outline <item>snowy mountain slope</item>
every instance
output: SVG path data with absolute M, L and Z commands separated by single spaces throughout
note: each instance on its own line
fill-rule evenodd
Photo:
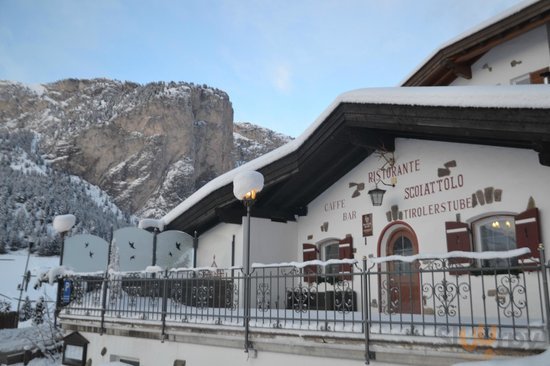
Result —
M 26 248 L 29 242 L 36 243 L 36 250 L 43 255 L 51 255 L 59 252 L 59 237 L 52 227 L 53 218 L 57 215 L 72 212 L 78 219 L 74 232 L 85 233 L 90 232 L 108 239 L 111 225 L 115 227 L 129 225 L 130 217 L 122 212 L 103 191 L 78 177 L 69 175 L 51 168 L 37 150 L 37 137 L 34 133 L 27 131 L 8 132 L 4 130 L 0 130 L 0 207 L 0 252 L 10 249 Z
M 251 124 L 233 124 L 233 111 L 228 95 L 219 89 L 182 82 L 140 84 L 103 79 L 82 80 L 68 79 L 41 85 L 27 85 L 15 82 L 0 81 L 0 129 L 33 131 L 37 134 L 36 148 L 51 168 L 79 177 L 107 192 L 118 206 L 126 212 L 142 217 L 160 217 L 211 179 L 286 142 L 289 138 Z
M 26 149 L 19 149 L 17 154 L 10 153 L 10 169 L 18 174 L 47 176 L 52 172 L 68 174 L 75 185 L 84 185 L 89 196 L 114 210 L 112 202 L 126 213 L 122 216 L 135 215 L 141 217 L 161 217 L 208 181 L 232 168 L 266 153 L 290 140 L 290 138 L 249 123 L 233 124 L 232 108 L 228 95 L 218 89 L 181 82 L 139 84 L 102 79 L 85 80 L 69 79 L 42 85 L 27 85 L 15 82 L 0 81 L 0 130 L 10 133 L 25 131 L 33 132 L 31 140 L 25 142 Z M 53 179 L 31 178 L 35 182 L 48 181 Z M 104 192 L 110 197 L 100 196 L 98 189 Z

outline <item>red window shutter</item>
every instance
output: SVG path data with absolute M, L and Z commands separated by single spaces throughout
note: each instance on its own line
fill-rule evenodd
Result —
M 450 222 L 445 222 L 445 226 L 447 242 L 447 248 L 448 252 L 457 251 L 471 252 L 472 248 L 469 227 L 467 223 L 457 222 L 452 221 Z M 449 259 L 449 264 L 466 263 L 471 263 L 471 260 L 466 258 L 453 258 Z
M 515 220 L 516 242 L 517 248 L 529 248 L 532 252 L 519 258 L 524 259 L 533 257 L 538 259 L 539 255 L 538 249 L 541 239 L 539 225 L 539 214 L 537 208 L 533 208 L 516 215 Z
M 352 237 L 349 233 L 344 239 L 340 240 L 339 245 L 339 259 L 353 259 L 353 242 Z M 352 264 L 342 264 L 341 268 L 341 272 L 346 273 L 352 273 Z M 340 277 L 344 280 L 351 280 L 352 278 L 351 274 L 345 274 Z
M 535 72 L 530 73 L 530 83 L 533 84 L 544 84 L 544 78 L 540 75 L 542 74 L 549 71 L 549 68 L 547 67 L 542 69 L 534 71 Z
M 303 260 L 304 262 L 318 259 L 318 249 L 316 245 L 307 243 L 303 243 Z M 309 265 L 305 267 L 303 271 L 305 275 L 303 280 L 309 283 L 317 282 L 318 265 Z

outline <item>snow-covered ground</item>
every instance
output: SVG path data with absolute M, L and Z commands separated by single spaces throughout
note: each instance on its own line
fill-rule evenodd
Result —
M 18 286 L 21 282 L 25 267 L 28 252 L 24 250 L 13 252 L 8 252 L 8 254 L 0 255 L 0 299 L 10 301 L 12 305 L 11 309 L 16 312 L 18 300 L 20 293 Z M 59 257 L 41 257 L 30 255 L 28 268 L 31 272 L 32 276 L 27 291 L 23 291 L 22 296 L 22 302 L 27 295 L 31 301 L 35 301 L 42 296 L 48 301 L 50 306 L 54 305 L 56 293 L 56 285 L 45 285 L 35 290 L 33 286 L 36 278 L 36 274 L 43 272 L 47 269 L 59 265 Z

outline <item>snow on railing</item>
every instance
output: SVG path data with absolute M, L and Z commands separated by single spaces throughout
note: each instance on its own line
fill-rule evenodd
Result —
M 440 259 L 461 258 L 486 260 L 491 259 L 504 259 L 518 257 L 531 253 L 530 249 L 526 248 L 521 248 L 517 249 L 504 251 L 467 252 L 463 251 L 454 251 L 445 253 L 435 254 L 425 253 L 408 256 L 395 255 L 373 258 L 368 258 L 369 261 L 376 264 L 393 261 L 412 262 L 418 260 Z
M 455 251 L 444 253 L 425 253 L 408 256 L 395 255 L 380 257 L 370 257 L 366 260 L 374 264 L 379 264 L 392 261 L 413 262 L 419 260 L 462 258 L 483 260 L 494 259 L 503 259 L 519 257 L 531 253 L 530 249 L 526 248 L 521 248 L 505 251 L 495 251 L 475 252 Z M 266 268 L 291 267 L 302 269 L 308 266 L 319 266 L 324 267 L 332 265 L 339 265 L 346 264 L 353 265 L 358 263 L 359 261 L 355 259 L 331 259 L 326 261 L 316 260 L 301 262 L 296 261 L 264 264 L 265 263 L 253 263 L 251 268 Z M 102 276 L 105 272 L 88 272 L 84 273 L 78 272 L 63 266 L 58 267 L 54 267 L 38 274 L 35 287 L 39 287 L 42 283 L 46 282 L 53 284 L 57 279 L 75 276 Z M 185 268 L 172 268 L 167 272 L 184 272 L 188 271 L 199 272 L 216 272 L 230 270 L 241 270 L 243 266 L 234 266 L 226 268 L 208 267 Z M 112 276 L 130 274 L 135 274 L 160 273 L 166 270 L 159 266 L 149 266 L 141 271 L 116 271 L 109 269 L 108 273 Z
M 331 265 L 346 264 L 350 264 L 352 265 L 358 263 L 358 260 L 354 259 L 331 259 L 326 261 L 316 260 L 307 261 L 303 262 L 287 262 L 267 264 L 259 263 L 253 263 L 251 268 L 264 268 L 287 267 L 304 268 L 307 266 L 313 265 L 325 267 Z

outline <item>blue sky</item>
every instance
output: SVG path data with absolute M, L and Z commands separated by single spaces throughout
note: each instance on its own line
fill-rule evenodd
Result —
M 249 121 L 295 137 L 304 131 L 341 92 L 368 87 L 396 86 L 438 46 L 475 25 L 516 4 L 519 0 L 207 0 L 89 0 L 0 0 L 0 80 L 13 80 L 28 83 L 44 83 L 70 77 L 83 78 L 103 77 L 146 83 L 152 81 L 185 81 L 214 86 L 227 92 L 233 104 L 235 121 Z

